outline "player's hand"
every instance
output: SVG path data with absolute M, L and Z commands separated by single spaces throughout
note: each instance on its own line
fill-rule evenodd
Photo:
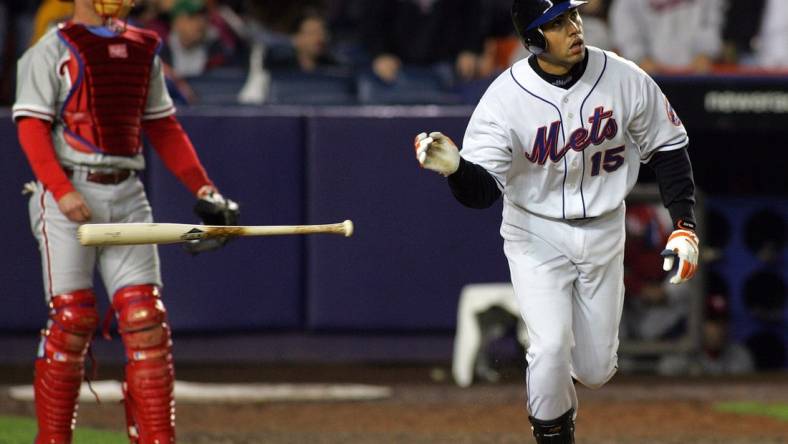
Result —
M 78 191 L 72 191 L 62 196 L 58 202 L 59 209 L 71 222 L 83 223 L 89 221 L 91 217 L 91 211 L 83 197 Z
M 199 188 L 195 196 L 199 199 L 207 198 L 215 194 L 220 196 L 218 190 L 215 186 L 211 185 L 204 185 Z
M 674 268 L 676 260 L 678 260 L 675 274 L 671 277 L 669 282 L 673 284 L 678 284 L 686 281 L 692 278 L 695 274 L 698 266 L 699 246 L 699 241 L 697 236 L 693 231 L 684 229 L 677 229 L 671 234 L 666 245 L 665 250 L 660 254 L 664 257 L 663 270 L 668 271 Z
M 438 172 L 444 176 L 448 176 L 456 172 L 459 167 L 460 159 L 459 151 L 457 147 L 451 139 L 439 132 L 431 132 L 430 134 L 424 133 L 419 134 L 415 139 L 414 144 L 417 159 L 423 168 Z
M 233 226 L 238 225 L 240 214 L 239 205 L 235 202 L 221 195 L 214 187 L 206 185 L 198 191 L 198 200 L 194 207 L 194 211 L 200 218 L 204 225 L 220 225 Z M 195 255 L 200 253 L 218 249 L 226 244 L 230 238 L 226 237 L 187 241 L 184 245 L 184 249 L 189 253 Z

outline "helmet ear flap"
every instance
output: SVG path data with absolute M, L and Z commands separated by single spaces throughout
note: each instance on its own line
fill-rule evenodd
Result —
M 526 36 L 523 37 L 523 42 L 528 50 L 530 52 L 535 55 L 540 55 L 546 51 L 547 43 L 545 36 L 541 29 L 538 28 L 528 32 Z

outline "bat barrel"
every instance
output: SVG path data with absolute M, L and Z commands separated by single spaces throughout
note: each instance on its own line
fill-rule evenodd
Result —
M 347 237 L 351 236 L 354 230 L 352 221 L 348 220 L 341 223 L 321 225 L 267 226 L 213 226 L 167 223 L 128 223 L 106 224 L 85 224 L 79 227 L 77 234 L 80 243 L 84 246 L 117 245 L 161 244 L 174 243 L 211 238 L 222 238 L 244 236 L 260 236 L 314 234 L 318 233 L 341 234 Z

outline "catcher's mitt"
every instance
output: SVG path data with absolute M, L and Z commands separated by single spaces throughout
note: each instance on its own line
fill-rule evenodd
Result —
M 198 199 L 194 207 L 194 212 L 201 218 L 203 225 L 238 225 L 240 213 L 238 204 L 230 199 L 225 198 L 220 194 L 215 192 Z M 229 238 L 224 237 L 190 241 L 184 244 L 185 251 L 195 255 L 202 252 L 215 250 L 225 245 L 229 240 Z

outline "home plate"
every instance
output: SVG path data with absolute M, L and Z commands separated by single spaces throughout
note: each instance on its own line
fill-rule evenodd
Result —
M 385 399 L 392 395 L 391 387 L 356 384 L 240 384 L 200 383 L 175 381 L 175 396 L 178 403 L 210 403 L 214 402 L 231 403 L 304 401 L 359 401 Z M 92 387 L 102 402 L 122 401 L 122 390 L 120 381 L 91 381 Z M 11 386 L 8 391 L 11 398 L 22 401 L 33 401 L 33 385 Z M 83 402 L 97 402 L 86 384 L 82 384 L 79 400 Z

